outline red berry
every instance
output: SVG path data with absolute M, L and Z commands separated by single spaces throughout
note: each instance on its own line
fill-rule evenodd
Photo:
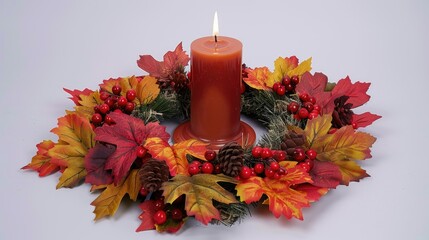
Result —
M 313 164 L 312 160 L 307 159 L 307 160 L 298 164 L 298 166 L 299 166 L 305 170 L 307 172 L 309 172 L 313 166 Z
M 314 104 L 313 107 L 313 111 L 316 111 L 320 113 L 321 110 L 321 106 L 317 104 Z
M 280 82 L 275 82 L 277 83 L 274 83 L 272 88 L 274 92 L 277 92 L 278 88 L 282 85 L 281 84 Z
M 119 109 L 115 109 L 114 112 L 119 113 L 123 113 L 121 109 L 117 108 Z
M 128 101 L 127 100 L 124 96 L 120 96 L 117 102 L 118 106 L 121 107 L 125 107 Z
M 120 86 L 118 85 L 114 85 L 112 88 L 112 92 L 117 95 L 119 95 L 120 94 L 122 90 Z
M 279 162 L 286 160 L 287 155 L 285 151 L 277 151 L 275 155 L 274 153 L 274 158 Z
M 256 163 L 254 166 L 254 170 L 256 174 L 260 174 L 264 172 L 265 167 L 264 164 L 260 163 Z
M 164 201 L 163 199 L 158 199 L 154 201 L 154 207 L 156 210 L 160 210 L 164 209 L 165 206 Z
M 301 93 L 299 96 L 300 100 L 303 102 L 307 102 L 310 96 L 306 93 Z
M 104 103 L 99 106 L 99 110 L 101 114 L 107 114 L 110 110 L 110 108 L 108 104 Z
M 126 94 L 126 99 L 131 102 L 132 101 L 136 98 L 136 91 L 133 89 L 131 89 L 127 91 Z
M 205 159 L 209 161 L 211 161 L 216 158 L 216 154 L 217 155 L 215 151 L 211 150 L 207 150 L 204 155 Z
M 252 152 L 252 156 L 255 158 L 259 158 L 261 155 L 262 151 L 262 147 L 258 146 L 254 146 L 256 147 L 253 147 Z
M 301 108 L 300 110 L 299 108 L 298 115 L 301 119 L 305 119 L 308 118 L 309 114 L 308 110 L 305 108 Z
M 333 134 L 338 130 L 335 128 L 331 128 L 328 132 L 328 134 Z
M 273 155 L 272 151 L 270 150 L 272 149 L 267 148 L 263 148 L 261 153 L 261 157 L 264 159 L 271 158 Z
M 146 188 L 142 187 L 141 186 L 140 192 L 139 190 L 140 195 L 145 196 L 149 193 Z
M 295 89 L 294 85 L 290 84 L 286 85 L 285 86 L 287 92 L 291 92 L 295 90 Z
M 194 175 L 199 173 L 200 169 L 199 168 L 196 164 L 190 164 L 188 167 L 188 171 L 190 175 Z
M 288 104 L 287 108 L 288 112 L 293 113 L 294 113 L 298 112 L 299 108 L 299 104 L 295 102 L 292 102 Z
M 313 97 L 309 97 L 308 100 L 308 102 L 312 103 L 314 105 L 316 103 L 316 99 Z
M 278 172 L 280 176 L 281 175 L 286 175 L 287 171 L 286 169 L 282 168 L 280 168 Z
M 251 169 L 249 167 L 245 166 L 244 165 L 241 169 L 240 174 L 239 173 L 240 178 L 246 180 L 244 179 L 249 179 L 251 177 L 252 173 Z
M 115 103 L 115 101 L 111 98 L 110 97 L 103 102 L 109 106 L 109 107 L 113 107 L 113 106 Z
M 160 225 L 165 223 L 167 219 L 167 215 L 165 211 L 161 210 L 158 211 L 154 214 L 153 219 L 155 223 L 155 224 Z
M 273 178 L 273 177 L 275 173 L 271 168 L 267 167 L 264 172 L 265 172 L 265 176 L 269 178 Z
M 281 177 L 281 175 L 277 172 L 275 172 L 272 178 L 276 180 L 279 180 Z
M 178 221 L 182 220 L 183 216 L 183 214 L 181 210 L 176 208 L 177 209 L 173 209 L 171 213 L 172 219 Z
M 99 106 L 97 105 L 95 106 L 94 107 L 94 112 L 96 113 L 100 113 Z
M 286 91 L 286 90 L 285 86 L 281 86 L 277 88 L 276 93 L 280 96 L 281 96 L 285 95 Z
M 282 80 L 282 84 L 285 86 L 287 86 L 291 84 L 291 81 L 289 77 L 287 76 L 285 76 Z
M 219 164 L 218 164 L 214 166 L 214 174 L 220 174 L 221 173 L 221 169 Z
M 108 92 L 104 91 L 103 91 L 101 92 L 100 93 L 100 98 L 103 102 L 104 101 L 110 97 L 110 94 Z
M 279 166 L 278 162 L 274 161 L 270 163 L 270 168 L 274 171 L 278 171 L 280 168 L 280 164 Z
M 319 116 L 320 115 L 316 112 L 312 112 L 308 115 L 308 119 L 310 120 L 315 118 Z
M 354 122 L 350 125 L 352 125 L 353 129 L 357 129 L 358 127 L 357 123 L 355 122 Z
M 202 173 L 209 174 L 213 173 L 214 168 L 213 164 L 209 162 L 206 162 L 202 164 L 201 171 Z
M 300 161 L 301 161 L 305 160 L 306 156 L 303 149 L 301 148 L 295 148 L 293 155 L 294 155 L 294 159 L 299 162 Z
M 100 115 L 102 114 L 96 113 L 94 114 L 93 114 L 91 119 L 92 123 L 96 125 L 101 124 L 102 120 L 103 122 L 103 117 Z
M 311 149 L 310 149 L 306 151 L 306 154 L 309 159 L 312 160 L 316 159 L 317 155 L 317 152 L 315 150 Z
M 146 155 L 147 151 L 147 149 L 142 146 L 139 146 L 137 149 L 137 153 L 136 151 L 137 157 L 142 158 Z
M 309 112 L 313 111 L 314 107 L 314 105 L 310 102 L 306 102 L 303 104 L 304 108 L 306 108 L 308 111 Z
M 291 84 L 296 85 L 299 83 L 299 77 L 295 75 L 296 76 L 292 76 L 291 79 Z
M 109 125 L 111 125 L 115 123 L 113 119 L 108 115 L 106 116 L 105 117 L 104 122 Z
M 125 112 L 130 113 L 134 110 L 134 103 L 132 102 L 127 102 L 126 106 L 125 107 Z

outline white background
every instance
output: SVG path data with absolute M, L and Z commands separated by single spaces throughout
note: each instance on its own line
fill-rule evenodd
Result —
M 429 164 L 428 135 L 428 82 L 427 71 L 429 67 L 429 1 L 415 1 L 325 1 L 189 1 L 45 1 L 0 0 L 0 134 L 1 138 L 0 185 L 0 239 L 208 239 L 402 239 L 429 239 L 429 183 L 427 175 Z M 66 109 L 72 109 L 73 104 L 61 88 L 78 89 L 88 88 L 95 89 L 104 78 L 144 74 L 135 64 L 139 54 L 151 54 L 160 59 L 165 52 L 173 49 L 181 40 L 188 53 L 191 40 L 210 34 L 214 10 L 218 10 L 221 34 L 240 39 L 244 45 L 244 62 L 251 66 L 272 66 L 276 57 L 295 55 L 302 60 L 313 56 L 313 71 L 325 72 L 332 82 L 349 75 L 353 81 L 371 81 L 371 101 L 355 112 L 371 111 L 384 117 L 365 130 L 379 138 L 373 148 L 373 158 L 362 163 L 372 177 L 346 187 L 339 187 L 304 212 L 305 221 L 276 219 L 265 211 L 254 211 L 252 217 L 230 228 L 222 226 L 204 226 L 190 222 L 177 235 L 159 234 L 154 231 L 135 233 L 139 225 L 137 205 L 124 204 L 115 217 L 94 223 L 90 202 L 96 198 L 85 185 L 72 189 L 55 190 L 59 174 L 39 178 L 35 172 L 19 170 L 30 161 L 36 150 L 35 145 L 44 139 L 56 140 L 56 136 L 49 132 Z

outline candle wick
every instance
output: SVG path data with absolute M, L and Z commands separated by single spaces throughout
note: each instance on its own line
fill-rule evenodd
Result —
M 217 35 L 214 35 L 215 40 L 216 44 L 218 42 L 217 39 Z

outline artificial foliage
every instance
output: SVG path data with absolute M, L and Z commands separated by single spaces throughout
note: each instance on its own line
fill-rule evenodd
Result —
M 353 82 L 347 77 L 335 83 L 328 82 L 328 77 L 322 73 L 311 73 L 311 58 L 300 63 L 297 57 L 279 57 L 274 62 L 274 69 L 263 67 L 250 68 L 243 64 L 242 113 L 260 122 L 268 130 L 255 146 L 242 146 L 234 142 L 228 143 L 218 151 L 214 151 L 205 143 L 195 139 L 171 143 L 170 135 L 162 124 L 164 120 L 182 121 L 189 118 L 191 90 L 188 85 L 193 81 L 186 69 L 190 59 L 180 43 L 174 50 L 166 53 L 162 61 L 158 61 L 149 55 L 142 55 L 136 64 L 150 75 L 113 78 L 102 81 L 97 90 L 66 90 L 75 106 L 58 119 L 58 125 L 50 131 L 59 137 L 56 141 L 45 140 L 36 145 L 37 151 L 31 162 L 22 168 L 37 171 L 41 177 L 56 173 L 60 175 L 57 188 L 72 188 L 84 183 L 91 184 L 91 191 L 98 192 L 99 196 L 90 204 L 94 206 L 95 220 L 113 216 L 126 196 L 140 206 L 141 210 L 139 231 L 155 229 L 160 232 L 176 233 L 188 219 L 194 218 L 204 224 L 223 224 L 230 226 L 250 215 L 249 208 L 266 206 L 276 218 L 281 217 L 303 219 L 302 209 L 307 207 L 338 186 L 357 182 L 370 175 L 358 164 L 363 160 L 371 158 L 371 148 L 377 138 L 360 130 L 382 117 L 368 112 L 357 113 L 357 108 L 369 101 L 370 97 L 367 92 L 371 83 Z

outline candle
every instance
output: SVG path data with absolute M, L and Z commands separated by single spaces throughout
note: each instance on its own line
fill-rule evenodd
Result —
M 210 143 L 214 146 L 219 146 L 229 141 L 236 141 L 241 144 L 243 142 L 248 141 L 250 132 L 250 144 L 253 144 L 255 138 L 253 129 L 246 124 L 240 121 L 241 97 L 240 88 L 242 73 L 242 43 L 236 39 L 224 36 L 219 36 L 217 17 L 217 12 L 214 17 L 213 32 L 213 36 L 199 38 L 192 42 L 191 47 L 191 110 L 190 123 L 178 127 L 173 134 L 173 140 L 176 141 L 188 138 L 196 138 L 206 142 Z

